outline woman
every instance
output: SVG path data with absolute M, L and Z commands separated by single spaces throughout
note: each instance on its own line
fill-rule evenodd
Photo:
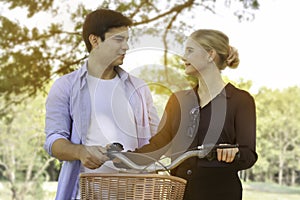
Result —
M 242 199 L 242 186 L 238 175 L 238 171 L 252 167 L 257 159 L 257 155 L 255 151 L 256 141 L 256 122 L 255 103 L 253 98 L 248 92 L 238 89 L 229 83 L 225 84 L 221 76 L 221 71 L 227 67 L 236 68 L 239 63 L 239 59 L 237 50 L 229 45 L 229 38 L 223 33 L 216 30 L 197 30 L 191 34 L 187 40 L 183 60 L 186 66 L 185 73 L 189 75 L 194 76 L 198 79 L 198 84 L 194 89 L 190 90 L 177 92 L 170 97 L 160 124 L 159 132 L 151 138 L 150 143 L 134 151 L 140 153 L 146 153 L 151 156 L 159 157 L 167 151 L 172 152 L 171 157 L 174 158 L 182 151 L 195 148 L 200 145 L 205 144 L 235 144 L 239 146 L 233 148 L 223 149 L 217 149 L 215 153 L 215 157 L 205 158 L 190 158 L 184 162 L 171 172 L 173 175 L 181 177 L 187 180 L 186 192 L 184 198 L 190 200 L 200 200 L 198 199 L 211 200 L 219 199 L 226 200 L 235 200 Z

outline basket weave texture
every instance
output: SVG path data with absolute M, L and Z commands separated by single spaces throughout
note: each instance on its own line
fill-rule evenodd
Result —
M 80 176 L 80 182 L 81 200 L 179 200 L 183 199 L 186 184 L 186 180 L 181 178 L 172 176 L 156 174 L 114 174 L 92 173 L 81 173 Z

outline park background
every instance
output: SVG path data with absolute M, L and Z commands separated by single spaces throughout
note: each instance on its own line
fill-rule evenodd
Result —
M 61 163 L 47 155 L 43 149 L 44 131 L 45 99 L 51 85 L 55 79 L 79 67 L 87 55 L 80 34 L 83 17 L 87 12 L 100 6 L 118 10 L 133 18 L 134 25 L 131 31 L 130 49 L 124 61 L 123 68 L 146 80 L 152 91 L 155 103 L 160 114 L 170 93 L 187 87 L 192 80 L 184 75 L 182 63 L 178 57 L 182 52 L 184 39 L 193 31 L 200 28 L 209 28 L 221 30 L 229 36 L 231 45 L 238 49 L 241 61 L 240 65 L 236 70 L 225 69 L 223 73 L 225 80 L 230 80 L 237 86 L 250 92 L 255 98 L 257 109 L 257 150 L 259 158 L 255 166 L 240 173 L 244 187 L 244 199 L 270 199 L 275 200 L 300 199 L 300 122 L 300 102 L 300 81 L 298 77 L 299 65 L 298 58 L 300 42 L 298 25 L 300 1 L 294 0 L 217 0 L 175 0 L 161 1 L 157 0 L 137 1 L 124 0 L 98 1 L 94 0 L 82 1 L 54 0 L 26 1 L 0 0 L 0 7 L 0 93 L 0 199 L 54 199 L 57 177 Z

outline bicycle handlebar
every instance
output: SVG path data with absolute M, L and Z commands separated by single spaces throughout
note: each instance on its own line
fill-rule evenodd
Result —
M 117 143 L 113 143 L 109 149 L 108 150 L 107 155 L 113 160 L 114 158 L 118 158 L 125 166 L 120 168 L 129 168 L 134 170 L 151 172 L 158 171 L 162 171 L 174 169 L 184 161 L 189 158 L 193 157 L 204 158 L 214 149 L 215 149 L 235 148 L 239 146 L 237 144 L 233 145 L 202 145 L 197 147 L 197 150 L 190 150 L 185 152 L 181 155 L 179 156 L 168 165 L 162 165 L 161 163 L 157 164 L 159 161 L 152 158 L 154 160 L 156 160 L 148 165 L 141 165 L 137 164 L 130 159 L 126 156 L 125 157 L 124 152 L 120 152 L 123 150 L 123 146 L 121 144 Z M 129 152 L 125 152 L 126 154 L 131 153 Z M 140 155 L 139 153 L 134 153 L 135 155 L 139 154 Z M 121 166 L 120 164 L 119 167 Z

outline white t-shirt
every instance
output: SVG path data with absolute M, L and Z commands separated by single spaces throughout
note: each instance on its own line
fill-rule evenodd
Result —
M 114 142 L 118 142 L 122 144 L 125 150 L 131 150 L 137 148 L 138 144 L 136 125 L 132 108 L 127 97 L 120 78 L 116 74 L 115 78 L 108 80 L 101 79 L 88 75 L 87 78 L 91 101 L 91 120 L 86 137 L 86 141 L 85 145 L 89 146 L 98 145 L 105 146 Z M 82 165 L 80 171 L 83 173 L 116 173 L 118 170 L 111 161 L 107 161 L 99 168 L 93 170 L 87 168 Z M 80 190 L 77 193 L 77 199 L 80 199 Z
M 105 146 L 113 142 L 118 142 L 122 144 L 125 150 L 131 150 L 137 148 L 138 143 L 136 130 L 136 126 L 133 111 L 125 92 L 123 85 L 117 74 L 114 79 L 104 80 L 88 75 L 87 79 L 91 100 L 91 120 L 86 139 L 86 146 L 98 145 Z M 96 173 L 100 172 L 104 173 L 115 172 L 116 169 L 113 165 L 111 161 L 108 161 L 98 169 L 92 170 L 83 167 L 83 172 L 91 172 Z

